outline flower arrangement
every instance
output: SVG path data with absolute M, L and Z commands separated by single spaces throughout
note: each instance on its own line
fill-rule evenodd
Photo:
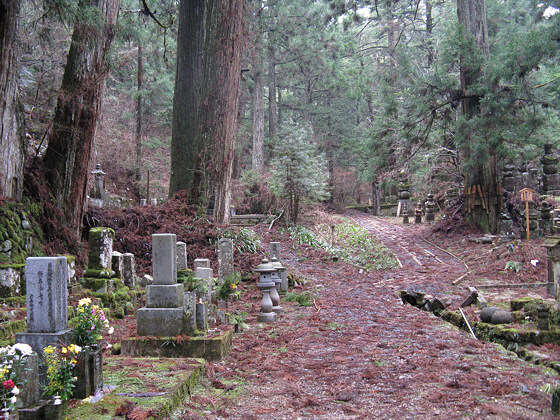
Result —
M 55 406 L 63 401 L 67 401 L 72 395 L 77 378 L 74 374 L 74 367 L 77 363 L 77 355 L 82 350 L 80 346 L 72 344 L 66 347 L 59 347 L 48 346 L 43 349 L 43 357 L 47 370 L 47 384 L 45 387 L 45 393 L 53 397 Z
M 90 298 L 82 298 L 79 302 L 76 312 L 77 313 L 76 320 L 73 324 L 74 328 L 74 343 L 80 346 L 86 346 L 96 344 L 102 337 L 102 333 L 105 328 L 108 328 L 108 333 L 113 334 L 113 327 L 109 327 L 109 323 L 104 312 L 99 306 L 94 304 Z
M 5 347 L 0 349 L 0 418 L 8 417 L 7 415 L 10 411 L 14 411 L 17 407 L 17 400 L 21 387 L 26 383 L 19 377 L 25 366 L 27 356 L 31 355 L 33 352 L 29 345 L 21 343 L 17 343 L 12 346 Z
M 218 297 L 224 300 L 228 300 L 230 296 L 239 296 L 240 292 L 238 289 L 238 285 L 240 281 L 241 277 L 239 273 L 236 272 L 231 275 L 227 276 L 224 280 L 223 284 L 218 288 Z

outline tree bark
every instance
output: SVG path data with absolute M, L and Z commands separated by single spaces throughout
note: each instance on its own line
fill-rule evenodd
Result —
M 278 123 L 277 108 L 277 102 L 276 93 L 277 89 L 276 82 L 276 64 L 275 51 L 273 47 L 270 47 L 268 51 L 268 72 L 269 94 L 269 106 L 268 110 L 269 116 L 269 139 L 274 143 L 276 136 Z
M 490 146 L 482 131 L 480 126 L 473 126 L 463 142 L 462 152 L 465 159 L 471 163 L 470 167 L 464 173 L 466 187 L 474 187 L 477 192 L 476 206 L 467 216 L 467 220 L 484 230 L 496 234 L 499 212 L 498 182 L 497 157 L 495 148 Z M 463 30 L 464 36 L 473 40 L 472 45 L 473 51 L 467 51 L 466 54 L 474 53 L 476 49 L 482 51 L 484 56 L 489 56 L 488 32 L 485 0 L 458 0 L 457 5 L 458 20 Z M 482 112 L 480 104 L 481 95 L 472 91 L 475 84 L 479 82 L 482 75 L 482 62 L 474 62 L 473 58 L 465 61 L 465 57 L 461 57 L 461 66 L 460 70 L 461 88 L 465 99 L 462 100 L 462 112 L 468 121 Z M 479 145 L 475 155 L 474 146 L 477 141 Z
M 169 192 L 170 196 L 181 190 L 189 190 L 188 203 L 193 204 L 199 204 L 202 194 L 201 190 L 205 182 L 204 164 L 202 158 L 204 144 L 203 117 L 208 107 L 204 102 L 208 88 L 205 59 L 205 46 L 206 28 L 208 16 L 208 6 L 206 0 L 182 0 L 179 7 L 179 22 L 177 44 L 177 68 L 173 104 L 170 187 Z
M 137 93 L 136 126 L 136 181 L 140 181 L 142 173 L 141 167 L 142 161 L 142 112 L 143 99 L 142 95 L 143 79 L 143 52 L 141 40 L 138 40 L 137 73 Z
M 66 217 L 65 223 L 79 234 L 81 228 L 86 196 L 89 166 L 101 104 L 105 77 L 107 73 L 106 55 L 110 47 L 120 5 L 120 0 L 95 0 L 88 5 L 97 6 L 103 24 L 97 25 L 91 22 L 80 21 L 75 24 L 60 91 L 51 135 L 44 159 L 47 180 L 57 204 Z
M 262 174 L 264 170 L 264 82 L 263 47 L 260 33 L 255 43 L 255 48 L 252 65 L 254 86 L 253 93 L 253 142 L 252 169 L 258 174 Z
M 20 4 L 19 0 L 0 0 L 0 196 L 20 199 L 22 194 L 23 178 L 23 167 L 25 156 L 25 150 L 17 110 L 17 86 L 16 75 L 17 61 L 15 51 L 15 35 L 17 31 L 17 22 Z
M 216 12 L 212 19 L 216 25 L 214 49 L 212 56 L 211 86 L 209 99 L 210 109 L 208 115 L 210 119 L 207 126 L 211 134 L 211 143 L 212 156 L 209 167 L 210 178 L 214 197 L 214 217 L 218 223 L 228 223 L 230 218 L 231 187 L 235 139 L 237 124 L 237 114 L 239 98 L 239 89 L 241 70 L 241 58 L 244 4 L 243 0 L 216 0 Z
M 213 214 L 217 222 L 228 222 L 230 217 L 231 184 L 240 82 L 243 8 L 243 0 L 181 0 L 179 18 L 177 72 L 174 98 L 170 195 L 180 190 L 189 189 L 189 203 L 202 205 L 206 202 L 214 202 Z

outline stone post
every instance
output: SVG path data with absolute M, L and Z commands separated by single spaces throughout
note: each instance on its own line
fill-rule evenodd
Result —
M 270 295 L 273 305 L 272 311 L 276 313 L 281 313 L 283 309 L 280 305 L 280 297 L 278 291 L 280 287 L 282 281 L 280 275 L 280 270 L 285 269 L 276 257 L 272 257 L 270 263 L 275 269 L 275 271 L 271 273 L 271 280 L 275 282 L 275 287 L 271 290 Z
M 176 243 L 177 253 L 177 270 L 186 270 L 187 268 L 187 246 L 185 242 L 180 241 Z
M 229 238 L 221 238 L 218 243 L 218 278 L 219 284 L 223 284 L 224 280 L 228 277 L 233 276 L 234 272 L 234 247 L 233 240 Z
M 402 210 L 403 224 L 409 224 L 409 220 L 408 207 L 407 202 L 404 202 L 402 206 Z
M 549 314 L 549 309 L 547 306 L 543 305 L 538 305 L 537 310 L 537 319 L 538 329 L 541 330 L 547 331 L 550 329 Z
M 135 286 L 137 279 L 135 265 L 135 258 L 134 254 L 130 253 L 125 253 L 122 255 L 123 263 L 123 267 L 122 271 L 123 275 L 123 281 L 125 286 L 130 287 Z
M 283 269 L 278 269 L 281 280 L 279 291 L 280 293 L 285 294 L 288 290 L 288 286 L 287 271 L 285 267 L 281 268 Z M 275 257 L 282 266 L 282 261 L 280 255 L 280 242 L 270 242 L 270 254 L 271 260 Z
M 183 284 L 177 283 L 176 234 L 153 234 L 152 239 L 153 284 L 146 287 L 146 307 L 139 309 L 137 313 L 137 335 L 168 336 L 175 336 L 185 333 L 184 307 L 183 303 L 184 293 Z
M 106 227 L 90 228 L 88 242 L 88 267 L 85 271 L 81 282 L 84 287 L 96 292 L 105 293 L 112 289 L 114 282 L 115 272 L 112 268 L 112 260 L 114 233 L 112 229 Z

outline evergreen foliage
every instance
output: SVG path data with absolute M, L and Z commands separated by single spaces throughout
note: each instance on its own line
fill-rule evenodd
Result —
M 292 223 L 297 223 L 300 200 L 307 199 L 313 201 L 320 201 L 329 197 L 327 181 L 328 176 L 325 157 L 316 150 L 313 144 L 313 137 L 311 129 L 305 125 L 289 120 L 279 128 L 278 137 L 278 142 L 274 150 L 274 157 L 271 162 L 271 174 L 270 183 L 272 191 L 279 197 L 289 199 L 289 218 Z

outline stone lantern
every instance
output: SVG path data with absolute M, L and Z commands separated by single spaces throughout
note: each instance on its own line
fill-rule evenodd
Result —
M 560 295 L 560 236 L 550 236 L 546 237 L 544 245 L 546 249 L 547 253 L 546 257 L 548 261 L 548 278 L 547 291 L 558 299 Z
M 423 215 L 422 202 L 420 201 L 419 200 L 416 208 L 415 211 L 415 224 L 421 224 L 422 222 L 422 213 Z
M 283 309 L 280 305 L 280 298 L 279 293 L 282 281 L 281 274 L 281 270 L 286 270 L 276 257 L 272 257 L 270 262 L 276 270 L 276 272 L 272 273 L 271 276 L 276 285 L 274 290 L 271 293 L 271 299 L 273 303 L 273 311 L 277 313 L 281 313 Z
M 263 295 L 261 305 L 261 311 L 257 317 L 257 322 L 272 322 L 275 320 L 276 314 L 273 310 L 273 303 L 271 299 L 271 293 L 273 289 L 276 290 L 276 284 L 271 274 L 277 272 L 274 266 L 265 258 L 264 258 L 261 263 L 253 270 L 259 274 L 259 280 L 256 285 L 261 290 Z

